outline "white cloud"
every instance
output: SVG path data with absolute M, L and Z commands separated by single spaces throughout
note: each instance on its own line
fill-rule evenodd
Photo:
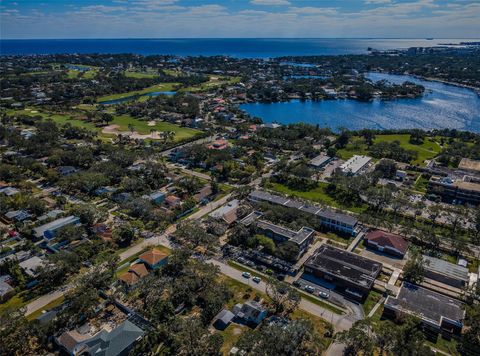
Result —
M 365 4 L 389 4 L 393 1 L 391 0 L 364 0 Z
M 277 6 L 286 5 L 290 5 L 290 2 L 286 0 L 251 0 L 250 3 L 254 5 L 271 6 Z

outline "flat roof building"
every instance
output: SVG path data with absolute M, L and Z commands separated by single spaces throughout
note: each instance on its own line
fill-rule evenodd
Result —
M 301 211 L 307 214 L 315 215 L 320 221 L 323 226 L 329 229 L 341 232 L 346 234 L 355 236 L 357 233 L 356 228 L 358 221 L 355 217 L 345 214 L 336 212 L 332 210 L 321 207 L 306 204 L 300 201 L 268 193 L 260 190 L 256 190 L 249 194 L 249 200 L 253 202 L 266 202 L 277 205 L 281 205 L 289 208 L 293 208 Z
M 459 334 L 463 327 L 463 320 L 465 316 L 464 305 L 460 301 L 419 286 L 405 282 L 396 297 L 388 296 L 385 302 L 384 309 L 384 315 L 388 317 L 397 317 L 404 313 L 412 315 L 419 318 L 426 327 L 428 332 L 434 335 L 442 331 Z
M 458 169 L 474 173 L 480 173 L 480 161 L 467 158 L 462 158 L 458 166 Z
M 303 227 L 296 231 L 280 226 L 264 220 L 259 219 L 263 214 L 260 212 L 254 211 L 242 219 L 241 223 L 248 226 L 255 222 L 259 232 L 279 243 L 289 241 L 297 245 L 299 249 L 299 256 L 305 252 L 312 241 L 315 233 L 314 229 L 307 227 Z
M 358 300 L 362 300 L 367 296 L 382 268 L 382 264 L 347 251 L 327 245 L 322 245 L 307 261 L 304 266 L 305 272 L 314 276 L 335 284 L 339 289 L 344 291 L 348 295 Z
M 35 237 L 40 238 L 44 238 L 49 240 L 55 237 L 56 232 L 63 227 L 73 224 L 77 224 L 81 221 L 78 217 L 71 215 L 66 217 L 55 220 L 46 224 L 40 226 L 33 229 L 33 233 Z
M 480 204 L 480 184 L 474 181 L 469 181 L 467 176 L 462 180 L 454 180 L 449 177 L 444 177 L 432 176 L 429 181 L 427 193 L 439 196 L 444 201 L 450 203 L 454 203 L 478 205 Z
M 346 175 L 356 175 L 361 173 L 366 169 L 372 158 L 367 156 L 359 155 L 355 155 L 349 159 L 345 162 L 339 167 L 342 173 Z
M 469 270 L 465 267 L 461 266 L 436 258 L 428 256 L 423 256 L 425 263 L 425 277 L 432 279 L 436 281 L 456 287 L 461 288 L 469 284 Z
M 333 158 L 329 156 L 324 154 L 321 154 L 317 156 L 309 161 L 308 165 L 313 168 L 318 170 L 321 169 L 327 165 L 327 164 L 333 160 Z

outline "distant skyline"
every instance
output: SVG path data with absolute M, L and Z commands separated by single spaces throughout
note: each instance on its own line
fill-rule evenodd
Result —
M 480 2 L 476 0 L 257 0 L 79 0 L 2 0 L 0 7 L 0 35 L 2 39 L 59 38 L 290 38 L 480 38 Z

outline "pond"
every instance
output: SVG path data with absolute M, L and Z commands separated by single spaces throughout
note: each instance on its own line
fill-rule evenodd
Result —
M 275 103 L 254 103 L 242 104 L 240 107 L 251 115 L 260 118 L 265 122 L 274 122 L 285 124 L 303 122 L 324 127 L 329 127 L 335 130 L 344 127 L 352 130 L 365 128 L 380 129 L 403 129 L 407 128 L 438 129 L 447 128 L 480 132 L 480 98 L 478 94 L 469 89 L 433 81 L 422 80 L 411 76 L 379 73 L 368 73 L 367 77 L 374 81 L 385 80 L 394 83 L 402 83 L 406 81 L 411 81 L 424 86 L 425 90 L 423 97 L 415 99 L 400 99 L 387 101 L 376 99 L 370 102 L 363 102 L 350 99 L 311 101 L 292 100 L 287 102 Z

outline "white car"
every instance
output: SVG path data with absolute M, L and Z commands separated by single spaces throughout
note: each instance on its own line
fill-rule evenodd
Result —
M 251 276 L 252 275 L 248 272 L 243 272 L 242 275 L 243 277 L 249 279 Z
M 324 299 L 328 299 L 330 297 L 329 293 L 323 291 L 322 290 L 319 294 L 320 297 Z
M 261 278 L 257 276 L 253 277 L 252 280 L 256 283 L 260 283 L 261 282 Z

